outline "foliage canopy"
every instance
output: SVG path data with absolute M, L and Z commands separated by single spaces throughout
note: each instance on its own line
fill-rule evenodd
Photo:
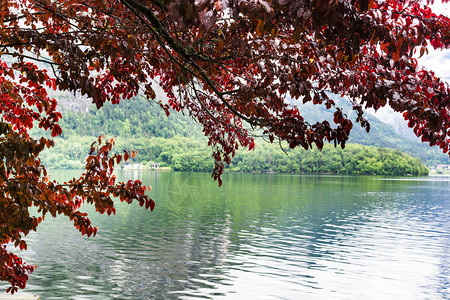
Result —
M 221 185 L 222 162 L 229 163 L 239 147 L 255 148 L 251 129 L 257 129 L 272 142 L 276 139 L 286 141 L 292 149 L 298 146 L 308 149 L 314 144 L 320 149 L 326 141 L 331 141 L 344 147 L 353 124 L 325 91 L 347 96 L 358 114 L 357 122 L 368 130 L 370 125 L 363 115 L 363 108 L 377 108 L 387 105 L 404 114 L 416 135 L 447 152 L 449 147 L 449 86 L 429 71 L 420 68 L 415 57 L 427 53 L 427 47 L 442 49 L 450 46 L 450 23 L 447 17 L 435 15 L 427 5 L 415 0 L 394 1 L 348 0 L 117 0 L 110 1 L 90 0 L 5 0 L 0 3 L 0 109 L 2 116 L 0 127 L 0 244 L 0 279 L 11 282 L 10 292 L 26 286 L 27 274 L 33 270 L 3 246 L 9 241 L 21 248 L 27 248 L 22 237 L 34 229 L 47 213 L 67 215 L 83 234 L 95 234 L 96 230 L 78 209 L 83 201 L 95 204 L 99 212 L 114 213 L 112 194 L 130 203 L 134 198 L 147 207 L 153 207 L 153 201 L 145 195 L 141 182 L 115 183 L 112 173 L 113 165 L 131 154 L 108 156 L 113 142 L 99 140 L 91 149 L 86 165 L 86 172 L 82 177 L 63 184 L 49 181 L 38 157 L 43 148 L 52 146 L 52 141 L 44 138 L 35 141 L 26 134 L 34 123 L 58 136 L 61 132 L 56 100 L 48 98 L 47 88 L 80 93 L 90 98 L 100 108 L 107 100 L 116 103 L 141 93 L 156 102 L 155 84 L 162 87 L 167 97 L 160 105 L 169 115 L 169 109 L 186 111 L 202 125 L 214 151 L 215 165 L 213 176 Z M 286 98 L 326 105 L 334 114 L 334 125 L 327 121 L 310 124 L 304 120 L 298 107 L 287 102 Z M 37 206 L 42 217 L 31 217 L 28 211 L 29 206 Z M 36 62 L 44 62 L 49 65 L 48 70 L 37 67 Z

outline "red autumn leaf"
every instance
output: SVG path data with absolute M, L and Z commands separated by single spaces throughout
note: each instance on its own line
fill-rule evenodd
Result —
M 52 137 L 54 137 L 59 135 L 63 132 L 62 131 L 59 125 L 56 124 L 56 126 L 55 124 L 51 132 Z
M 253 150 L 256 144 L 252 141 L 249 143 L 249 150 Z

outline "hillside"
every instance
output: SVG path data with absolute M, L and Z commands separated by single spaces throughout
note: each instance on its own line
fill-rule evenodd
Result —
M 397 117 L 394 121 L 397 122 L 396 129 L 374 115 L 366 112 L 365 116 L 370 122 L 371 128 L 369 133 L 355 122 L 356 114 L 352 109 L 351 105 L 348 101 L 337 96 L 332 96 L 332 98 L 343 110 L 350 117 L 354 124 L 354 126 L 350 135 L 349 143 L 355 143 L 363 145 L 390 148 L 399 150 L 420 159 L 429 166 L 433 166 L 437 164 L 450 164 L 450 158 L 437 147 L 430 147 L 428 143 L 422 143 L 414 134 L 411 129 L 407 127 L 406 123 Z M 308 103 L 300 106 L 300 108 L 306 120 L 310 122 L 316 122 L 320 120 L 329 120 L 332 125 L 332 112 L 326 109 L 324 106 Z
M 138 151 L 139 155 L 133 159 L 133 163 L 137 163 L 145 167 L 149 167 L 158 162 L 161 167 L 170 167 L 174 170 L 183 171 L 210 171 L 213 166 L 213 160 L 200 126 L 189 117 L 173 111 L 168 118 L 158 105 L 139 98 L 122 102 L 118 105 L 107 104 L 98 110 L 83 99 L 67 95 L 60 95 L 59 103 L 62 104 L 64 113 L 60 124 L 63 129 L 62 136 L 56 139 L 56 147 L 41 154 L 42 161 L 49 167 L 74 169 L 83 168 L 84 158 L 90 145 L 96 136 L 117 137 L 117 149 L 132 149 Z M 232 171 L 255 172 L 285 172 L 327 174 L 360 174 L 423 175 L 429 173 L 418 160 L 389 149 L 378 150 L 373 147 L 362 147 L 350 144 L 343 150 L 327 145 L 321 153 L 316 149 L 305 151 L 301 149 L 290 150 L 286 146 L 287 156 L 277 145 L 258 140 L 256 151 L 239 151 L 227 168 Z M 352 139 L 353 142 L 373 146 L 405 149 L 407 143 L 415 146 L 407 148 L 415 150 L 412 156 L 428 155 L 433 156 L 423 149 L 430 150 L 421 144 L 402 137 L 390 126 L 369 115 L 373 130 L 368 134 L 356 125 Z M 310 121 L 322 118 L 330 118 L 331 114 L 323 108 L 306 105 L 301 108 Z M 35 135 L 43 134 L 37 130 L 32 130 Z

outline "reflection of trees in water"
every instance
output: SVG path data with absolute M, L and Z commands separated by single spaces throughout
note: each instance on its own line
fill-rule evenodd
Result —
M 201 182 L 195 174 L 183 173 L 173 173 L 167 184 L 167 199 L 175 205 L 182 207 L 192 206 L 193 204 L 201 199 L 202 193 Z
M 208 289 L 224 277 L 220 268 L 228 253 L 230 225 L 230 215 L 225 213 L 209 200 L 201 199 L 186 198 L 181 194 L 176 194 L 186 188 L 203 189 L 205 176 L 200 180 L 190 174 L 176 174 L 167 173 L 159 174 L 157 179 L 162 183 L 157 185 L 151 183 L 157 203 L 157 209 L 152 213 L 144 212 L 137 206 L 122 206 L 117 209 L 120 226 L 115 225 L 110 227 L 113 231 L 108 233 L 109 238 L 101 240 L 105 248 L 115 249 L 118 254 L 113 258 L 123 260 L 120 265 L 114 262 L 109 266 L 112 280 L 120 282 L 121 289 L 128 295 L 141 298 L 151 297 L 158 299 L 166 299 L 171 297 L 172 293 L 182 293 L 186 290 Z M 179 198 L 169 199 L 169 189 L 164 189 L 169 185 Z M 215 190 L 216 184 L 209 177 L 205 177 Z M 176 180 L 166 180 L 173 175 L 177 175 Z M 108 224 L 100 224 L 100 227 L 108 227 Z M 214 198 L 214 193 L 205 196 Z M 189 195 L 195 197 L 196 190 Z
M 184 269 L 183 272 L 184 276 L 182 289 L 174 290 L 174 294 L 181 296 L 184 295 L 195 295 L 199 290 L 210 289 L 214 289 L 216 284 L 222 284 L 227 277 L 226 272 L 222 267 L 226 263 L 226 259 L 228 255 L 230 243 L 229 236 L 231 230 L 230 225 L 229 215 L 224 215 L 224 218 L 219 218 L 209 216 L 207 222 L 203 223 L 191 222 L 190 227 L 191 231 L 187 231 L 184 236 L 179 238 L 183 245 L 178 250 L 178 255 L 184 259 L 187 263 L 183 265 Z
M 189 246 L 189 260 L 196 262 L 189 269 L 191 276 L 180 295 L 210 286 L 212 293 L 214 284 L 219 285 L 231 280 L 229 270 L 233 268 L 250 271 L 255 268 L 278 269 L 279 274 L 293 272 L 297 275 L 311 278 L 305 270 L 318 266 L 319 259 L 307 259 L 307 257 L 324 257 L 333 254 L 323 252 L 324 245 L 333 252 L 333 247 L 329 244 L 338 243 L 338 236 L 350 228 L 336 228 L 332 230 L 326 230 L 323 223 L 333 224 L 346 215 L 358 215 L 358 211 L 364 208 L 364 203 L 355 204 L 356 199 L 343 200 L 341 195 L 336 194 L 336 186 L 327 187 L 329 183 L 338 184 L 342 190 L 343 183 L 335 178 L 311 177 L 300 178 L 296 176 L 257 176 L 252 180 L 241 180 L 242 176 L 230 174 L 222 191 L 220 198 L 213 202 L 216 207 L 207 209 L 210 202 L 201 203 L 201 212 L 194 213 L 192 217 L 198 219 L 198 227 L 193 234 L 186 235 L 191 242 Z M 229 215 L 228 227 L 222 226 L 223 210 Z M 297 264 L 294 271 L 283 269 L 290 263 Z M 286 188 L 290 180 L 294 188 L 287 192 Z M 343 201 L 336 205 L 336 197 Z M 226 209 L 220 207 L 225 204 Z M 333 213 L 337 214 L 333 220 Z
M 62 294 L 56 286 L 64 286 L 68 288 L 64 295 L 74 294 L 77 288 L 80 296 L 129 299 L 162 299 L 199 296 L 212 297 L 232 291 L 240 292 L 238 284 L 247 284 L 249 289 L 262 288 L 259 295 L 269 288 L 281 293 L 279 288 L 288 284 L 290 289 L 299 292 L 320 287 L 325 291 L 324 280 L 334 274 L 334 287 L 344 279 L 352 279 L 352 274 L 346 266 L 360 259 L 359 266 L 365 262 L 360 253 L 377 253 L 376 245 L 370 245 L 376 252 L 368 252 L 354 246 L 372 240 L 367 233 L 376 232 L 377 226 L 397 225 L 409 219 L 418 224 L 430 224 L 433 214 L 426 212 L 440 196 L 448 198 L 448 190 L 433 192 L 435 187 L 426 189 L 426 183 L 402 181 L 382 180 L 366 177 L 310 176 L 225 174 L 224 185 L 220 188 L 206 174 L 178 174 L 177 181 L 170 183 L 174 173 L 150 173 L 142 172 L 144 184 L 153 185 L 152 195 L 158 204 L 152 213 L 136 205 L 117 203 L 117 215 L 113 217 L 91 214 L 94 225 L 99 227 L 98 235 L 93 239 L 82 238 L 69 226 L 61 226 L 66 220 L 56 219 L 52 228 L 42 227 L 42 241 L 38 232 L 33 237 L 38 243 L 36 260 L 29 262 L 38 264 L 41 270 L 49 266 L 42 276 L 37 276 L 32 283 L 43 299 Z M 439 275 L 430 279 L 430 289 L 442 294 L 448 292 L 448 250 L 449 240 L 441 237 L 442 247 L 440 254 Z M 177 187 L 176 193 L 191 188 L 201 188 L 201 195 L 198 199 L 182 198 L 180 202 L 168 198 L 168 184 Z M 448 231 L 448 218 L 442 216 L 440 234 Z M 261 279 L 268 278 L 275 284 L 265 287 Z M 409 196 L 420 193 L 427 202 L 418 198 L 411 200 Z M 339 276 L 334 273 L 336 265 L 342 268 Z M 409 208 L 426 202 L 415 211 Z M 127 173 L 127 177 L 135 176 L 134 171 Z M 407 235 L 402 235 L 402 239 L 407 241 Z M 44 265 L 39 259 L 47 260 Z M 58 262 L 52 265 L 52 259 Z

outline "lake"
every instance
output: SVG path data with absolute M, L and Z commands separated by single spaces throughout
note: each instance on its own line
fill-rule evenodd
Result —
M 319 299 L 448 299 L 450 295 L 450 177 L 408 178 L 390 178 L 363 176 L 315 176 L 268 174 L 225 174 L 223 187 L 219 188 L 207 173 L 163 173 L 139 171 L 119 171 L 119 179 L 142 179 L 145 184 L 154 187 L 151 193 L 157 204 L 154 212 L 147 211 L 135 203 L 131 205 L 117 203 L 117 214 L 109 217 L 97 214 L 88 206 L 83 207 L 89 212 L 94 225 L 100 228 L 95 238 L 83 238 L 65 217 L 47 218 L 36 232 L 28 236 L 29 248 L 21 254 L 29 264 L 35 264 L 39 267 L 31 276 L 25 292 L 41 295 L 41 299 Z M 53 178 L 60 179 L 75 177 L 73 172 L 54 171 Z

